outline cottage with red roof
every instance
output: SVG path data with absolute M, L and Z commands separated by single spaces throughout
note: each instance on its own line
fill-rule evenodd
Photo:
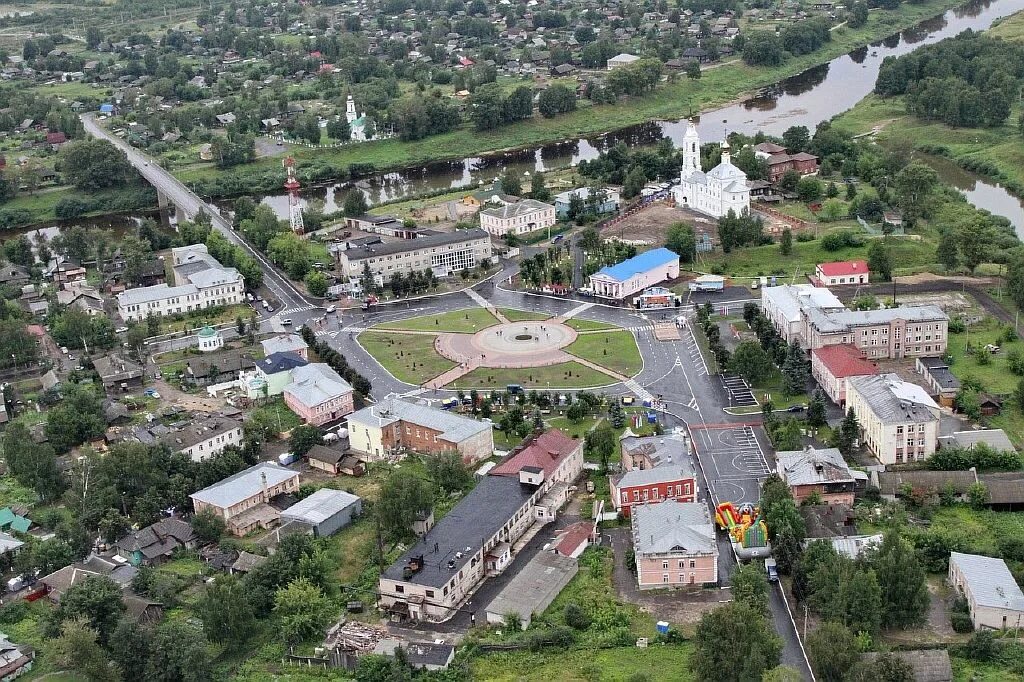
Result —
M 569 526 L 558 533 L 552 543 L 545 548 L 563 556 L 571 558 L 578 558 L 592 542 L 597 534 L 596 521 L 580 521 Z
M 834 286 L 855 284 L 860 285 L 865 285 L 869 283 L 869 273 L 868 266 L 865 260 L 846 261 L 817 264 L 815 277 L 819 286 Z
M 846 400 L 847 379 L 856 376 L 869 376 L 878 374 L 879 370 L 875 364 L 866 359 L 863 352 L 851 344 L 838 344 L 813 349 L 811 353 L 811 363 L 812 375 L 832 401 L 840 406 L 845 406 Z

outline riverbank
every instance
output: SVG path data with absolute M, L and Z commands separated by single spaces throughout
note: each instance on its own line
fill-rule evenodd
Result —
M 32 193 L 22 192 L 0 206 L 0 230 L 6 232 L 47 227 L 65 220 L 73 220 L 145 213 L 158 210 L 156 192 L 149 185 L 140 184 L 135 187 L 121 188 L 98 193 L 83 193 L 72 187 L 64 186 L 49 188 Z M 58 217 L 56 209 L 61 200 L 75 200 L 81 211 L 72 216 Z
M 832 32 L 833 41 L 812 54 L 792 58 L 778 68 L 750 67 L 738 59 L 726 65 L 704 71 L 701 80 L 693 81 L 681 76 L 675 82 L 665 84 L 648 96 L 621 101 L 613 105 L 583 106 L 575 112 L 550 119 L 539 117 L 491 131 L 479 132 L 466 125 L 454 132 L 406 143 L 393 139 L 328 150 L 294 149 L 300 168 L 325 180 L 331 177 L 346 179 L 354 168 L 362 175 L 477 155 L 492 154 L 600 134 L 653 120 L 682 118 L 691 113 L 723 106 L 746 98 L 758 90 L 910 27 L 962 4 L 961 0 L 934 0 L 922 4 L 904 3 L 895 11 L 872 11 L 865 26 L 855 29 L 841 27 Z M 237 169 L 222 171 L 212 166 L 184 169 L 175 173 L 185 183 L 196 183 L 202 194 L 227 194 L 247 188 L 251 191 L 281 173 L 279 159 L 267 158 Z
M 915 149 L 948 158 L 960 167 L 996 181 L 1012 193 L 1024 197 L 1024 145 L 1018 123 L 1022 110 L 1019 102 L 1013 108 L 1005 124 L 995 128 L 953 128 L 941 123 L 921 120 L 907 113 L 904 97 L 882 98 L 873 94 L 860 101 L 856 106 L 833 119 L 834 127 L 858 135 L 877 130 L 876 137 L 881 145 L 894 140 L 912 145 Z M 1017 42 L 1024 42 L 1024 12 L 1018 12 L 994 25 L 987 33 Z

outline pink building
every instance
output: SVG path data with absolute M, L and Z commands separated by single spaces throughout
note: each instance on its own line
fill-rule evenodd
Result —
M 840 407 L 845 406 L 847 381 L 849 377 L 874 375 L 879 373 L 877 366 L 866 359 L 863 352 L 851 344 L 838 344 L 814 349 L 811 353 L 811 374 L 831 400 Z
M 283 395 L 286 405 L 308 424 L 321 425 L 334 421 L 354 411 L 353 397 L 354 393 L 352 386 L 327 365 L 322 363 L 315 363 L 292 369 L 292 383 L 284 387 Z
M 639 588 L 646 589 L 713 584 L 718 582 L 717 567 L 718 552 L 715 532 L 706 504 L 699 502 L 684 503 L 667 501 L 654 505 L 639 505 L 632 512 L 632 530 Z

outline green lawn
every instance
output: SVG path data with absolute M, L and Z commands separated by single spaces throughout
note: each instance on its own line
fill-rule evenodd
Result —
M 286 406 L 282 398 L 276 398 L 250 412 L 250 417 L 256 413 L 264 413 L 270 415 L 279 428 L 279 432 L 286 432 L 302 424 L 302 420 Z
M 544 367 L 516 369 L 486 368 L 478 368 L 461 377 L 446 388 L 463 388 L 501 389 L 510 384 L 517 384 L 527 388 L 545 389 L 568 388 L 588 388 L 608 385 L 617 382 L 614 377 L 582 365 L 574 361 Z
M 602 322 L 576 318 L 571 318 L 564 323 L 579 332 L 598 331 L 618 329 L 613 325 Z
M 4 476 L 0 477 L 0 507 L 4 507 L 19 504 L 33 504 L 38 500 L 38 496 L 32 490 L 21 485 L 11 476 Z
M 821 247 L 821 235 L 819 239 L 807 242 L 794 241 L 792 255 L 782 258 L 778 244 L 736 249 L 727 254 L 715 253 L 707 256 L 705 267 L 730 277 L 748 279 L 756 276 L 777 275 L 782 277 L 781 283 L 790 283 L 790 278 L 795 278 L 795 283 L 806 282 L 805 275 L 814 273 L 817 263 L 866 257 L 871 241 L 865 238 L 862 246 L 844 248 L 837 251 L 827 251 Z M 935 264 L 935 242 L 930 237 L 918 240 L 895 237 L 891 238 L 892 260 L 898 266 L 894 269 L 897 274 L 906 274 L 928 270 Z M 749 281 L 739 284 L 749 285 Z M 828 232 L 823 230 L 822 236 Z
M 625 331 L 612 331 L 605 333 L 581 335 L 571 344 L 564 349 L 571 354 L 607 368 L 622 375 L 630 377 L 640 372 L 643 366 L 643 362 L 635 340 L 631 332 Z
M 240 304 L 224 307 L 219 307 L 197 311 L 183 316 L 183 319 L 177 320 L 170 317 L 161 318 L 160 333 L 166 333 L 187 330 L 197 330 L 207 325 L 216 325 L 235 322 L 240 315 L 247 322 L 252 314 L 251 308 L 244 304 Z
M 549 319 L 551 316 L 545 313 L 532 312 L 506 308 L 498 308 L 498 312 L 511 322 L 528 321 L 540 321 Z
M 375 326 L 374 329 L 441 332 L 472 333 L 494 325 L 499 322 L 489 311 L 483 308 L 470 308 L 462 310 L 453 311 L 433 316 L 423 316 Z
M 603 420 L 603 416 L 588 416 L 578 423 L 572 423 L 566 416 L 558 416 L 547 420 L 548 425 L 564 432 L 568 435 L 575 438 L 584 438 L 589 431 L 594 428 Z
M 435 335 L 389 334 L 367 330 L 358 336 L 358 341 L 384 368 L 401 381 L 412 384 L 420 385 L 454 367 L 455 363 L 438 354 L 434 348 Z
M 488 654 L 473 660 L 471 666 L 471 678 L 493 682 L 588 682 L 592 680 L 611 681 L 623 681 L 642 674 L 645 679 L 660 679 L 684 682 L 696 679 L 688 668 L 693 645 L 685 643 L 680 645 L 653 645 L 648 648 L 624 647 L 605 649 L 580 648 L 568 650 L 551 649 L 536 653 L 525 651 Z
M 1024 42 L 1024 10 L 1005 18 L 997 21 L 987 32 L 992 36 L 1015 42 Z
M 1000 339 L 1004 326 L 992 318 L 987 318 L 981 322 L 973 325 L 967 332 L 949 335 L 947 352 L 954 359 L 950 369 L 959 378 L 972 377 L 978 380 L 986 391 L 998 394 L 1009 394 L 1014 390 L 1020 378 L 1009 371 L 1007 367 L 1007 355 L 1011 349 L 1024 350 L 1024 341 L 1004 342 Z M 988 364 L 979 364 L 977 357 L 973 353 L 968 355 L 965 349 L 969 338 L 971 349 L 980 348 L 987 344 L 999 345 L 1001 349 L 999 354 L 988 354 Z

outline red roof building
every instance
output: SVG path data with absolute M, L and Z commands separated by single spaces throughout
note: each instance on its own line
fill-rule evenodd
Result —
M 844 406 L 846 399 L 847 379 L 851 377 L 876 375 L 880 372 L 877 366 L 865 358 L 864 354 L 852 344 L 836 344 L 813 349 L 811 353 L 811 365 L 812 375 L 832 401 L 840 406 Z
M 460 66 L 465 67 L 474 66 L 474 61 L 466 57 L 460 57 L 459 62 Z
M 815 277 L 817 286 L 834 286 L 855 284 L 862 285 L 869 283 L 869 271 L 865 259 L 817 264 Z
M 67 138 L 64 132 L 48 132 L 46 136 L 46 144 L 56 146 L 61 145 L 67 142 Z
M 571 438 L 558 429 L 550 429 L 535 437 L 522 449 L 512 454 L 490 471 L 490 475 L 515 477 L 527 469 L 540 471 L 545 479 L 569 483 L 575 480 L 582 471 L 583 459 L 583 441 Z
M 595 521 L 581 521 L 567 527 L 557 535 L 551 548 L 555 552 L 563 556 L 577 559 L 591 543 L 596 534 Z

